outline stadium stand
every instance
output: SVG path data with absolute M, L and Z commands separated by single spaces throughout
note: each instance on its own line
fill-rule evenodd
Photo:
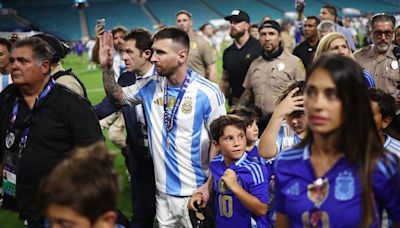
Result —
M 84 10 L 87 22 L 89 35 L 94 37 L 94 27 L 97 19 L 102 18 L 106 18 L 107 30 L 117 25 L 122 25 L 128 28 L 139 27 L 144 27 L 154 32 L 160 25 L 175 25 L 175 13 L 182 9 L 190 11 L 193 15 L 193 28 L 197 29 L 202 24 L 212 19 L 220 19 L 229 14 L 234 9 L 242 9 L 249 13 L 252 23 L 257 22 L 264 16 L 267 15 L 274 19 L 282 19 L 286 12 L 295 12 L 294 5 L 294 0 L 147 0 L 141 5 L 139 0 L 88 0 L 89 5 Z M 82 35 L 78 8 L 73 7 L 73 0 L 42 0 L 38 1 L 16 0 L 3 0 L 2 4 L 4 8 L 10 8 L 15 10 L 19 16 L 28 20 L 33 27 L 37 27 L 42 31 L 51 33 L 66 40 L 80 40 Z M 327 4 L 331 4 L 337 7 L 339 15 L 342 16 L 342 8 L 352 8 L 359 9 L 361 13 L 372 12 L 392 12 L 390 13 L 400 12 L 400 4 L 398 0 L 363 0 L 361 5 L 359 0 L 306 0 L 305 16 L 313 15 L 318 16 L 321 6 Z M 1 16 L 0 25 L 0 29 L 4 31 L 17 27 L 21 28 L 19 21 L 8 16 Z
M 374 0 L 363 0 L 361 5 L 360 2 L 355 0 L 351 1 L 345 0 L 323 0 L 321 2 L 335 6 L 338 10 L 339 15 L 341 14 L 341 10 L 344 8 L 354 8 L 359 10 L 363 13 L 371 12 L 375 12 L 378 8 L 380 12 L 390 12 L 392 13 L 400 11 L 398 7 L 393 7 L 393 5 L 392 4 Z
M 149 29 L 153 29 L 153 22 L 149 18 L 144 12 L 138 4 L 132 4 L 130 0 L 126 0 L 122 1 L 118 0 L 112 1 L 93 1 L 88 8 L 85 9 L 88 21 L 89 31 L 92 37 L 94 34 L 94 30 L 95 24 L 97 19 L 102 18 L 106 18 L 106 28 L 111 29 L 115 26 L 120 25 L 124 26 L 128 28 L 140 27 L 144 27 Z
M 235 1 L 221 0 L 201 0 L 206 2 L 224 15 L 229 15 L 233 9 L 241 9 L 245 11 L 249 14 L 252 23 L 256 23 L 260 21 L 263 16 L 268 15 L 273 18 L 282 18 L 283 16 L 282 12 L 276 9 L 267 6 L 264 2 L 256 0 L 239 0 Z M 271 3 L 271 1 L 267 1 L 276 6 L 276 2 Z
M 180 10 L 186 10 L 192 13 L 193 17 L 193 27 L 196 28 L 200 27 L 203 24 L 211 19 L 222 18 L 218 14 L 205 6 L 205 5 L 198 1 L 176 0 L 163 1 L 155 0 L 147 0 L 147 5 L 150 10 L 157 16 L 162 24 L 168 26 L 175 25 L 175 13 Z

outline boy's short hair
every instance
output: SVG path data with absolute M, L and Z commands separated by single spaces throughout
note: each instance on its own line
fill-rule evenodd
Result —
M 384 118 L 389 117 L 394 118 L 394 117 L 396 113 L 396 103 L 394 98 L 390 95 L 384 92 L 383 90 L 374 88 L 371 88 L 367 91 L 369 92 L 370 100 L 377 103 L 381 114 L 383 119 Z
M 78 148 L 73 151 L 70 156 L 57 165 L 48 177 L 41 182 L 40 186 L 38 199 L 41 207 L 45 211 L 52 205 L 67 207 L 89 220 L 93 224 L 105 213 L 109 211 L 116 211 L 119 188 L 118 176 L 114 166 L 114 156 L 109 153 L 104 142 L 100 141 L 92 145 L 84 148 Z
M 224 129 L 228 126 L 234 126 L 238 128 L 243 130 L 245 133 L 247 127 L 243 118 L 239 116 L 235 115 L 227 114 L 229 115 L 224 115 L 212 121 L 210 125 L 210 130 L 213 141 L 214 140 L 218 142 L 220 137 L 223 135 Z
M 250 126 L 254 121 L 258 121 L 260 117 L 260 110 L 255 107 L 253 108 L 240 105 L 236 105 L 238 106 L 232 106 L 230 110 L 229 109 L 228 114 L 236 115 L 243 118 L 246 125 L 246 126 Z
M 294 81 L 285 88 L 277 98 L 276 100 L 276 104 L 278 104 L 284 100 L 292 90 L 298 87 L 300 89 L 293 95 L 295 96 L 299 96 L 303 95 L 305 90 L 306 84 L 306 82 L 302 80 L 297 80 L 295 81 Z

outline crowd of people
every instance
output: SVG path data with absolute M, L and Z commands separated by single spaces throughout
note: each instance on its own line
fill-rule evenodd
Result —
M 192 14 L 184 9 L 176 13 L 176 26 L 163 28 L 153 34 L 142 28 L 126 29 L 120 25 L 107 32 L 101 24 L 96 25 L 96 40 L 92 45 L 91 61 L 100 67 L 106 96 L 99 104 L 93 105 L 88 101 L 85 86 L 71 68 L 64 70 L 60 61 L 66 54 L 64 43 L 48 33 L 11 41 L 0 37 L 0 78 L 1 82 L 0 105 L 0 157 L 2 173 L 2 208 L 17 212 L 30 228 L 49 227 L 153 227 L 154 223 L 161 227 L 400 227 L 400 78 L 398 37 L 400 33 L 394 16 L 382 13 L 373 15 L 368 23 L 369 44 L 361 47 L 345 18 L 344 26 L 339 25 L 335 6 L 322 6 L 319 16 L 312 15 L 304 17 L 305 2 L 296 1 L 297 19 L 294 25 L 299 39 L 291 38 L 290 23 L 276 21 L 266 16 L 258 25 L 250 24 L 249 14 L 237 8 L 224 18 L 229 22 L 232 44 L 223 51 L 221 81 L 217 74 L 217 52 L 220 47 L 213 37 L 212 24 L 204 24 L 198 33 L 192 29 Z M 127 219 L 118 209 L 119 180 L 113 164 L 114 157 L 107 151 L 101 129 L 108 129 L 109 137 L 121 150 L 130 179 L 133 218 Z

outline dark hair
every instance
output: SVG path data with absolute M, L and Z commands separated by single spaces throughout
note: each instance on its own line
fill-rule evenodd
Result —
M 175 27 L 167 27 L 162 29 L 155 34 L 153 38 L 153 43 L 155 40 L 162 39 L 171 39 L 172 41 L 173 42 L 182 45 L 188 52 L 189 50 L 189 38 L 186 32 Z
M 213 141 L 214 140 L 218 142 L 220 137 L 223 135 L 224 129 L 228 126 L 234 126 L 238 128 L 238 129 L 242 129 L 245 133 L 247 127 L 243 118 L 236 115 L 223 115 L 216 119 L 211 122 L 210 126 L 210 130 Z
M 191 19 L 192 19 L 192 15 L 189 11 L 185 10 L 182 10 L 178 11 L 175 15 L 175 17 L 177 17 L 182 14 L 188 15 L 187 16 Z
M 288 84 L 286 88 L 284 89 L 283 90 L 279 96 L 277 97 L 276 102 L 278 104 L 283 101 L 292 90 L 296 88 L 300 88 L 299 89 L 294 95 L 295 96 L 299 96 L 303 95 L 305 90 L 306 84 L 307 83 L 303 80 L 296 80 L 289 84 Z
M 326 9 L 327 9 L 327 11 L 331 14 L 335 16 L 335 20 L 337 16 L 337 12 L 336 7 L 335 7 L 332 5 L 327 4 L 325 5 L 321 8 Z
M 373 29 L 375 25 L 375 22 L 391 22 L 392 24 L 392 29 L 396 28 L 395 27 L 396 21 L 395 17 L 389 14 L 383 13 L 376 13 L 378 14 L 374 14 L 371 19 L 371 28 Z
M 64 160 L 56 166 L 49 176 L 42 181 L 38 192 L 38 201 L 42 209 L 45 211 L 52 205 L 64 206 L 70 208 L 79 214 L 89 219 L 93 225 L 102 215 L 108 211 L 116 211 L 119 188 L 118 176 L 114 166 L 114 157 L 107 151 L 107 147 L 102 140 L 90 146 L 76 149 L 72 152 L 70 157 Z
M 143 28 L 139 28 L 131 30 L 128 34 L 127 33 L 124 37 L 125 42 L 126 41 L 131 40 L 135 40 L 135 44 L 136 48 L 140 50 L 141 54 L 142 53 L 147 50 L 153 51 L 152 50 L 152 46 L 153 42 L 151 33 L 147 30 Z
M 202 25 L 201 25 L 199 29 L 201 31 L 203 31 L 206 27 L 207 26 L 209 25 L 212 26 L 210 23 L 206 23 Z
M 114 37 L 116 33 L 121 32 L 125 35 L 128 31 L 124 26 L 115 26 L 117 27 L 113 27 L 113 30 L 112 28 L 111 32 Z
M 11 54 L 12 44 L 9 40 L 4 38 L 0 38 L 0 44 L 6 47 L 9 53 L 10 52 Z
M 315 20 L 317 26 L 320 22 L 320 19 L 318 17 L 314 16 L 310 16 L 306 17 L 306 20 Z
M 246 126 L 250 126 L 254 121 L 258 121 L 260 117 L 260 110 L 255 107 L 248 107 L 240 105 L 236 105 L 238 106 L 233 106 L 229 109 L 228 114 L 236 115 L 243 118 Z
M 250 25 L 249 30 L 252 28 L 254 28 L 258 29 L 259 25 L 256 23 L 254 23 Z
M 383 90 L 374 88 L 371 88 L 368 90 L 369 94 L 370 100 L 377 103 L 379 107 L 380 111 L 381 114 L 383 118 L 389 117 L 394 118 L 394 117 L 396 113 L 396 102 L 394 98 L 390 95 L 384 92 Z
M 27 46 L 31 48 L 33 57 L 36 61 L 40 62 L 44 61 L 48 61 L 50 65 L 52 60 L 53 52 L 51 48 L 47 42 L 42 39 L 38 37 L 29 37 L 27 38 L 16 40 L 13 46 L 13 50 L 14 49 Z
M 308 67 L 306 79 L 309 80 L 311 74 L 318 69 L 323 69 L 330 73 L 330 75 L 336 86 L 337 96 L 342 103 L 344 119 L 337 134 L 337 143 L 334 148 L 344 154 L 350 164 L 355 166 L 361 183 L 362 195 L 362 203 L 363 213 L 361 227 L 367 227 L 372 223 L 373 217 L 373 206 L 374 202 L 372 186 L 372 173 L 376 160 L 380 158 L 383 152 L 383 147 L 374 121 L 367 90 L 362 76 L 363 74 L 362 68 L 352 59 L 344 56 L 324 54 Z M 313 133 L 308 127 L 306 137 L 299 145 L 300 147 L 312 142 L 313 138 Z

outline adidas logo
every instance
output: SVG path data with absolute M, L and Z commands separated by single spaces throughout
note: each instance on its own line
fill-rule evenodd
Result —
M 286 193 L 289 195 L 298 196 L 300 193 L 299 184 L 300 183 L 296 182 L 286 190 Z

